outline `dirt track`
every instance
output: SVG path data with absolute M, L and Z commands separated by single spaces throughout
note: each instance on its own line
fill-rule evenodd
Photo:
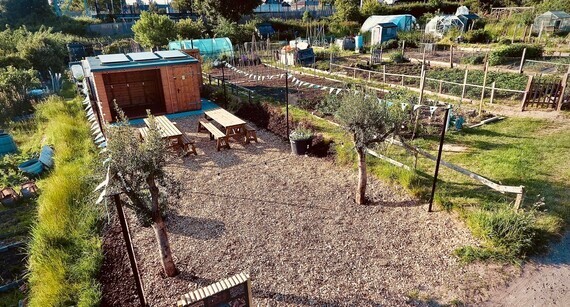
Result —
M 570 233 L 567 233 L 565 237 L 560 242 L 553 246 L 550 254 L 544 257 L 535 259 L 525 265 L 522 275 L 514 280 L 505 288 L 496 289 L 495 293 L 491 295 L 492 299 L 485 305 L 492 306 L 567 306 L 570 301 Z

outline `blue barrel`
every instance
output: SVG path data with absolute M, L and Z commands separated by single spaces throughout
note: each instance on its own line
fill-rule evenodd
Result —
M 0 134 L 0 156 L 5 155 L 3 154 L 13 153 L 17 151 L 17 148 L 15 143 L 11 135 L 7 134 Z
M 355 48 L 359 50 L 363 48 L 364 44 L 363 40 L 363 36 L 355 36 Z
M 30 174 L 36 176 L 40 174 L 43 170 L 44 169 L 44 165 L 37 159 L 32 159 L 23 163 L 18 166 L 18 169 L 25 173 Z

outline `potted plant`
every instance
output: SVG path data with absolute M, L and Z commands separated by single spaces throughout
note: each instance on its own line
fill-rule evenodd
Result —
M 305 127 L 300 127 L 290 133 L 289 137 L 291 145 L 292 153 L 296 155 L 302 155 L 306 154 L 311 145 L 313 136 L 313 132 Z

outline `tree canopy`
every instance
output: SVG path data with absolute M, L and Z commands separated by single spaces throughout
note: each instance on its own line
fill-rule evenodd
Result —
M 206 28 L 202 19 L 198 19 L 197 21 L 193 21 L 192 19 L 188 18 L 187 19 L 183 19 L 179 21 L 176 25 L 177 32 L 178 36 L 184 39 L 196 39 L 201 38 L 206 30 Z
M 169 16 L 156 14 L 157 13 L 142 12 L 139 20 L 134 24 L 132 28 L 135 35 L 135 40 L 143 46 L 147 48 L 155 48 L 167 45 L 170 40 L 176 38 L 176 30 L 174 22 L 167 17 Z
M 173 8 L 179 11 L 180 12 L 184 12 L 191 11 L 192 9 L 193 0 L 173 0 L 172 3 Z
M 234 22 L 238 22 L 243 15 L 251 14 L 255 8 L 263 2 L 260 0 L 234 0 L 230 2 L 223 0 L 199 0 L 197 3 L 197 7 L 199 11 L 207 16 L 213 20 L 226 19 Z
M 336 117 L 344 128 L 351 134 L 358 157 L 359 178 L 356 196 L 356 202 L 359 204 L 366 204 L 366 199 L 365 194 L 367 181 L 366 168 L 366 155 L 367 148 L 373 144 L 383 142 L 390 134 L 397 133 L 404 118 L 404 115 L 399 105 L 395 103 L 392 105 L 386 102 L 379 102 L 375 95 L 370 95 L 360 92 L 343 95 L 339 109 L 336 111 Z

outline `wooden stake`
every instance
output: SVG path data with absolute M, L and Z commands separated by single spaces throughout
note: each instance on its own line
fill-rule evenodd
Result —
M 485 89 L 487 80 L 488 70 L 488 61 L 486 61 L 485 65 L 485 69 L 483 83 L 482 89 L 480 102 L 479 109 L 479 115 L 481 115 L 483 102 L 485 94 Z
M 386 65 L 382 65 L 383 77 L 383 82 L 386 83 Z
M 526 103 L 528 99 L 533 82 L 533 78 L 535 78 L 531 75 L 529 75 L 528 78 L 527 84 L 525 90 L 525 92 L 522 99 L 521 106 L 521 112 L 525 110 Z
M 453 45 L 451 45 L 450 48 L 450 59 L 449 57 L 450 68 L 453 68 Z
M 560 96 L 557 103 L 557 111 L 560 111 L 561 109 L 564 98 L 564 96 L 568 83 L 570 73 L 566 73 L 563 78 L 562 80 L 561 87 Z
M 490 104 L 493 104 L 495 91 L 495 80 L 492 84 L 491 93 L 490 100 Z
M 523 70 L 523 68 L 525 61 L 526 52 L 527 48 L 524 48 L 523 51 L 520 64 L 519 67 L 519 74 L 522 74 Z
M 468 71 L 466 68 L 464 75 L 463 83 L 462 88 L 462 92 L 460 100 L 460 102 L 461 104 L 463 100 L 465 95 L 466 89 L 466 84 L 468 75 Z

